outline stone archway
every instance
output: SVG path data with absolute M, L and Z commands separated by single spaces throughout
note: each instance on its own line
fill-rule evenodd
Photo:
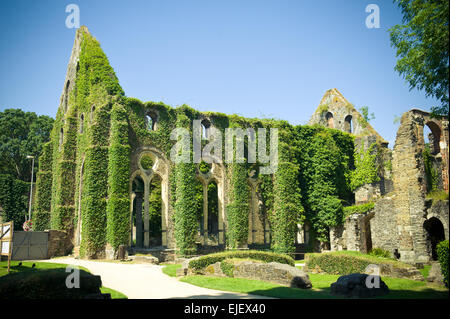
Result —
M 202 241 L 204 245 L 213 245 L 213 246 L 226 244 L 225 243 L 224 225 L 226 220 L 225 203 L 225 168 L 221 162 L 220 159 L 213 156 L 202 156 L 203 161 L 211 166 L 209 172 L 202 172 L 198 170 L 197 177 L 202 184 L 203 192 L 203 217 L 200 222 L 202 223 L 200 228 L 203 230 Z M 208 201 L 208 197 L 212 196 L 217 196 L 213 201 Z M 215 184 L 214 189 L 211 189 L 213 184 Z M 211 205 L 218 205 L 215 207 L 211 207 Z M 212 191 L 214 195 L 211 194 Z
M 136 162 L 137 170 L 130 176 L 130 196 L 131 200 L 130 211 L 130 215 L 131 225 L 133 225 L 133 216 L 139 216 L 139 209 L 142 209 L 142 217 L 143 229 L 139 231 L 143 234 L 142 244 L 140 248 L 146 248 L 164 247 L 171 248 L 173 243 L 168 238 L 169 212 L 169 162 L 159 150 L 153 147 L 144 147 L 137 150 Z M 150 218 L 150 210 L 154 208 L 150 206 L 152 190 L 156 188 L 160 194 L 160 202 L 157 209 L 160 209 L 160 215 L 161 223 L 157 230 L 155 230 L 156 221 Z M 144 187 L 143 192 L 140 193 L 133 190 L 133 183 L 137 177 L 141 178 Z M 152 159 L 144 162 L 143 158 L 148 158 Z M 136 242 L 139 233 L 136 229 Z M 141 198 L 142 195 L 142 204 L 137 203 Z M 130 235 L 130 245 L 133 239 Z M 151 224 L 153 229 L 151 230 Z
M 426 236 L 427 246 L 427 250 L 431 260 L 437 260 L 437 254 L 436 250 L 437 244 L 445 239 L 445 232 L 443 223 L 436 217 L 431 217 L 424 222 L 423 226 L 425 230 Z

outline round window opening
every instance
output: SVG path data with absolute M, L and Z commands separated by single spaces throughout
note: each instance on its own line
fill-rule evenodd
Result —
M 153 166 L 154 162 L 151 156 L 149 155 L 143 155 L 140 160 L 140 164 L 142 168 L 142 169 L 146 170 L 150 170 Z

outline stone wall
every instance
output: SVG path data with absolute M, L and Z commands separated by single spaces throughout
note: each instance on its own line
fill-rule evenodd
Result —
M 398 250 L 398 242 L 399 242 L 396 224 L 396 212 L 394 202 L 396 197 L 385 197 L 380 199 L 375 203 L 374 212 L 374 216 L 371 221 L 370 226 L 371 226 L 372 244 L 373 247 L 381 248 L 388 251 L 393 255 L 396 250 Z
M 374 211 L 370 211 L 364 214 L 352 214 L 345 220 L 344 224 L 333 227 L 330 230 L 330 251 L 337 251 L 344 250 L 359 251 L 365 253 L 369 252 L 371 248 L 371 230 L 370 226 L 371 220 L 374 215 Z
M 48 258 L 60 256 L 65 256 L 71 253 L 73 246 L 71 239 L 65 231 L 53 230 L 47 230 L 48 234 L 48 254 L 47 252 Z

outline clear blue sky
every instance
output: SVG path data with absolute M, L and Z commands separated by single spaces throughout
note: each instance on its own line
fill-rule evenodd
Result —
M 293 124 L 306 124 L 327 89 L 336 88 L 357 108 L 367 105 L 377 118 L 370 123 L 393 146 L 398 125 L 393 124 L 394 117 L 412 108 L 428 109 L 437 102 L 416 90 L 410 92 L 407 84 L 394 70 L 396 60 L 395 51 L 390 45 L 388 28 L 401 22 L 401 13 L 391 0 L 331 0 L 303 1 L 299 0 L 247 1 L 222 0 L 74 1 L 0 1 L 0 109 L 17 108 L 55 117 L 76 30 L 66 28 L 66 5 L 73 3 L 80 7 L 81 21 L 100 42 L 127 95 L 145 101 L 161 101 L 174 107 L 185 103 L 198 110 L 240 114 L 247 117 L 273 117 L 287 120 Z M 370 2 L 380 6 L 381 28 L 369 29 L 365 27 L 366 7 Z

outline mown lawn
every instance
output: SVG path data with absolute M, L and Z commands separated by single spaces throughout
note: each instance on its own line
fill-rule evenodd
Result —
M 196 275 L 181 277 L 180 281 L 188 283 L 205 288 L 256 295 L 280 298 L 309 299 L 342 299 L 342 297 L 337 297 L 330 294 L 330 285 L 338 279 L 340 275 L 318 274 L 308 274 L 313 287 L 312 289 L 304 289 L 290 288 L 275 284 L 262 281 L 239 278 L 221 277 L 212 277 Z M 383 297 L 377 297 L 383 299 L 423 299 L 448 298 L 449 294 L 448 289 L 425 282 L 406 279 L 383 277 L 382 279 L 388 286 L 390 290 L 389 294 Z M 163 268 L 163 272 L 169 275 L 175 276 L 175 271 L 182 265 L 170 265 Z
M 65 264 L 54 263 L 36 262 L 24 262 L 19 266 L 20 261 L 11 261 L 10 274 L 17 273 L 42 270 L 51 269 L 65 268 L 69 265 Z M 127 296 L 119 292 L 109 288 L 105 287 L 101 287 L 101 293 L 110 293 L 112 299 L 127 299 Z M 8 275 L 7 268 L 7 261 L 2 261 L 0 264 L 0 277 Z M 83 267 L 79 266 L 79 269 L 84 271 L 89 272 L 89 270 Z M 32 267 L 34 263 L 36 267 Z

